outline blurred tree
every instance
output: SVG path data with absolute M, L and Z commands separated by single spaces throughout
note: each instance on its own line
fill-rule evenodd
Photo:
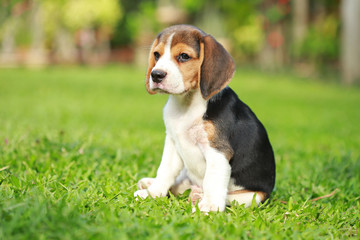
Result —
M 262 26 L 262 19 L 259 9 L 259 7 L 263 0 L 244 0 L 242 1 L 232 0 L 220 1 L 223 15 L 224 18 L 223 27 L 226 31 L 226 35 L 230 37 L 233 55 L 238 61 L 245 62 L 255 62 L 262 46 L 264 37 Z
M 133 19 L 137 27 L 135 39 L 135 63 L 139 66 L 143 67 L 146 66 L 148 59 L 148 54 L 153 40 L 156 34 L 161 30 L 163 26 L 159 23 L 156 17 L 156 12 L 157 6 L 155 2 L 145 1 L 140 4 L 138 12 L 134 14 L 134 18 Z
M 85 28 L 104 27 L 113 27 L 122 15 L 122 11 L 120 7 L 119 2 L 115 0 L 66 0 L 65 3 L 63 15 L 65 24 L 70 28 L 74 30 Z
M 355 83 L 355 82 L 360 83 L 360 25 L 360 0 L 343 0 L 342 3 L 341 13 L 341 17 L 343 22 L 342 37 L 341 39 L 342 43 L 342 53 L 341 57 L 342 71 L 342 79 L 343 83 L 349 85 Z
M 0 26 L 5 22 L 6 22 L 8 18 L 9 18 L 13 15 L 13 11 L 16 5 L 25 1 L 21 0 L 3 0 L 1 1 L 0 2 Z
M 120 0 L 120 4 L 123 10 L 123 16 L 117 23 L 112 37 L 111 42 L 112 47 L 116 48 L 121 47 L 128 46 L 134 43 L 138 29 L 136 17 L 137 19 L 137 15 L 141 10 L 141 4 L 142 0 Z M 153 5 L 155 0 L 149 0 Z
M 24 0 L 20 1 L 14 0 L 5 0 L 0 2 L 0 6 L 4 6 L 0 11 L 0 20 L 3 24 L 0 25 L 1 48 L 2 56 L 6 53 L 14 52 L 15 44 L 24 43 L 28 49 L 25 63 L 31 65 L 42 65 L 47 63 L 50 49 L 52 54 L 58 62 L 75 62 L 78 52 L 80 51 L 83 62 L 93 62 L 106 61 L 110 51 L 110 46 L 109 41 L 115 25 L 122 16 L 122 10 L 118 0 Z M 27 5 L 28 14 L 24 17 L 19 18 L 14 10 L 20 5 Z M 30 43 L 25 43 L 26 35 L 30 35 Z M 1 59 L 10 59 L 10 56 L 1 57 Z M 23 29 L 19 29 L 24 25 Z
M 223 43 L 228 50 L 232 51 L 233 56 L 238 60 L 247 61 L 252 61 L 258 53 L 262 44 L 262 38 L 263 40 L 261 17 L 260 19 L 258 10 L 259 4 L 264 0 L 244 0 L 240 1 L 236 0 L 226 0 L 228 1 L 214 0 L 209 1 L 201 0 L 197 1 L 187 0 L 181 0 L 181 6 L 187 11 L 189 22 L 193 23 L 207 32 L 211 34 Z
M 197 15 L 195 19 L 196 23 L 197 26 L 202 29 L 206 32 L 210 33 L 214 36 L 219 40 L 224 40 L 225 36 L 227 35 L 226 32 L 226 28 L 223 27 L 225 26 L 224 19 L 224 13 L 221 8 L 221 1 L 215 0 L 212 0 L 208 1 L 203 1 L 202 6 L 200 10 L 201 10 Z
M 180 24 L 186 22 L 187 18 L 187 14 L 186 13 L 181 7 L 181 1 L 177 0 L 158 0 L 158 2 L 156 12 L 156 17 L 159 22 L 165 26 L 168 26 L 176 24 Z
M 31 0 L 30 7 L 31 11 L 30 16 L 30 25 L 31 41 L 31 45 L 27 55 L 26 64 L 29 66 L 36 67 L 44 65 L 47 63 L 47 59 L 45 47 L 44 43 L 45 39 L 44 32 L 43 9 L 41 0 Z
M 6 20 L 8 21 L 3 21 L 2 29 L 2 41 L 0 53 L 0 64 L 3 65 L 8 66 L 12 66 L 16 65 L 15 43 L 15 38 L 19 23 L 19 18 L 15 17 L 10 17 Z
M 309 29 L 307 34 L 301 44 L 299 50 L 299 56 L 304 58 L 319 65 L 324 64 L 332 60 L 336 60 L 338 57 L 339 44 L 338 41 L 338 29 L 339 23 L 336 17 L 332 15 L 324 15 L 323 17 L 319 18 L 314 21 Z
M 4 66 L 16 66 L 18 58 L 16 52 L 16 35 L 19 30 L 21 23 L 21 16 L 28 7 L 27 2 L 23 2 L 19 0 L 11 0 L 5 1 L 5 0 L 0 2 L 0 36 L 2 40 L 1 42 L 0 55 L 0 64 Z
M 308 10 L 308 25 L 306 33 L 304 37 L 301 41 L 297 41 L 294 39 L 292 50 L 293 64 L 300 74 L 310 75 L 320 73 L 326 73 L 333 70 L 329 68 L 338 68 L 339 50 L 340 23 L 338 13 L 339 15 L 339 0 L 319 0 L 317 1 L 309 1 Z
M 16 65 L 15 44 L 15 37 L 18 23 L 18 19 L 17 18 L 13 18 L 4 23 L 2 30 L 2 41 L 0 55 L 0 64 L 3 65 L 8 66 L 12 66 Z
M 73 30 L 66 25 L 64 20 L 63 15 L 67 1 L 65 0 L 43 0 L 44 18 L 44 29 L 47 39 L 48 44 L 52 50 L 52 57 L 51 61 L 59 63 L 75 63 L 77 59 L 77 50 L 75 44 L 74 34 Z
M 263 25 L 265 36 L 264 43 L 261 51 L 259 56 L 260 64 L 261 68 L 266 69 L 277 69 L 284 66 L 285 60 L 287 56 L 286 47 L 285 48 L 286 38 L 285 33 L 286 29 L 285 20 L 289 17 L 290 11 L 290 0 L 264 0 L 261 5 L 264 18 Z
M 63 17 L 64 25 L 73 31 L 76 31 L 78 35 L 78 42 L 81 54 L 81 61 L 84 63 L 103 61 L 109 57 L 110 49 L 110 37 L 117 22 L 122 17 L 122 10 L 120 4 L 117 0 L 66 0 L 63 10 Z
M 309 0 L 293 0 L 292 4 L 293 14 L 293 43 L 296 45 L 300 45 L 306 36 L 308 28 L 309 12 Z

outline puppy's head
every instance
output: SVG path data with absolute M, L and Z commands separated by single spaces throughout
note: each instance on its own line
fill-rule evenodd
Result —
M 235 68 L 233 60 L 229 53 L 211 36 L 206 34 L 201 30 L 189 25 L 177 25 L 168 28 L 161 32 L 154 41 L 150 51 L 149 64 L 146 76 L 145 83 L 147 91 L 151 94 L 161 92 L 171 94 L 182 94 L 194 89 L 200 89 L 202 96 L 206 100 L 223 89 L 230 81 L 233 75 Z

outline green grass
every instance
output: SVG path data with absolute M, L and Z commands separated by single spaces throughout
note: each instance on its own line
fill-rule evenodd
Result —
M 197 212 L 193 214 L 186 195 L 153 200 L 135 201 L 132 196 L 138 179 L 148 176 L 154 176 L 160 161 L 165 133 L 162 121 L 162 108 L 166 101 L 166 96 L 151 96 L 146 93 L 143 82 L 145 70 L 124 66 L 92 69 L 88 68 L 51 68 L 43 70 L 5 69 L 0 70 L 0 239 L 194 239 L 245 239 L 249 238 L 276 239 L 359 239 L 360 218 L 360 89 L 351 89 L 298 78 L 284 74 L 266 74 L 249 70 L 238 70 L 231 86 L 238 94 L 255 112 L 267 128 L 276 155 L 277 171 L 276 188 L 269 203 L 256 208 L 231 207 L 222 213 L 210 213 L 209 217 Z M 315 201 L 310 200 L 330 193 L 337 188 L 335 195 Z

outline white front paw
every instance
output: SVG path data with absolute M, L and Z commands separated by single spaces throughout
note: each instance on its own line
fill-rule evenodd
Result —
M 138 200 L 139 198 L 144 199 L 150 196 L 154 198 L 159 197 L 163 197 L 167 195 L 167 194 L 155 188 L 150 186 L 148 189 L 143 189 L 139 190 L 134 193 L 134 197 Z
M 207 197 L 205 197 L 199 202 L 198 206 L 200 211 L 203 212 L 208 212 L 213 211 L 217 212 L 217 211 L 221 212 L 225 210 L 225 201 L 224 201 L 220 199 L 213 200 Z
M 134 193 L 134 197 L 137 199 L 135 200 L 139 200 L 139 198 L 144 199 L 148 197 L 149 195 L 149 193 L 147 189 L 142 189 L 144 190 L 139 190 Z
M 149 188 L 152 184 L 154 182 L 155 178 L 143 178 L 137 183 L 138 189 L 145 189 Z

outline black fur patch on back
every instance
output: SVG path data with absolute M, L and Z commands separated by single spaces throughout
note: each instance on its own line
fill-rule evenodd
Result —
M 270 195 L 273 189 L 275 182 L 275 164 L 273 151 L 266 131 L 264 127 L 248 106 L 239 99 L 234 91 L 227 86 L 222 91 L 210 98 L 208 102 L 208 107 L 203 119 L 211 121 L 216 126 L 219 137 L 223 141 L 229 142 L 234 154 L 230 160 L 231 170 L 231 177 L 235 179 L 235 184 L 243 187 L 248 190 L 257 191 L 262 191 Z M 223 149 L 217 149 L 220 151 Z

